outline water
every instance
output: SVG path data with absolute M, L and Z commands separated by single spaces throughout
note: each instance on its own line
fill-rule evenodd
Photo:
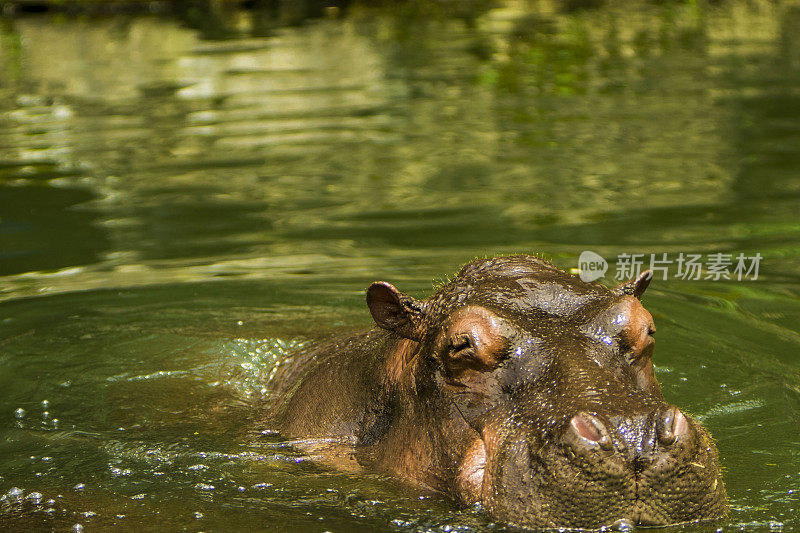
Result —
M 800 531 L 800 425 L 800 240 L 800 8 L 760 2 L 626 4 L 571 10 L 539 3 L 431 3 L 420 1 L 379 8 L 357 3 L 304 21 L 302 13 L 224 10 L 213 15 L 94 17 L 45 15 L 0 19 L 0 389 L 0 524 L 20 530 L 125 530 L 474 531 L 491 526 L 479 512 L 380 476 L 336 470 L 318 463 L 278 435 L 261 433 L 259 406 L 274 368 L 298 345 L 325 333 L 369 326 L 362 290 L 373 280 L 386 279 L 418 297 L 431 293 L 433 284 L 476 255 L 522 251 L 542 253 L 563 268 L 574 268 L 583 249 L 613 261 L 605 281 L 612 284 L 618 253 L 762 255 L 758 280 L 681 280 L 672 264 L 668 280 L 655 280 L 644 299 L 658 325 L 657 372 L 666 397 L 702 419 L 717 439 L 733 509 L 729 521 L 685 528 L 690 531 Z

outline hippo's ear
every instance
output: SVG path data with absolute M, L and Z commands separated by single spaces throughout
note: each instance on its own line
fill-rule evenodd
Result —
M 366 292 L 367 304 L 375 322 L 379 327 L 394 332 L 403 337 L 417 341 L 421 340 L 422 335 L 421 328 L 423 313 L 423 305 L 414 299 L 401 293 L 391 284 L 381 281 L 376 281 L 370 285 Z
M 622 295 L 630 295 L 634 296 L 639 300 L 652 279 L 653 273 L 648 269 L 641 273 L 636 279 L 625 282 L 612 289 L 614 293 Z

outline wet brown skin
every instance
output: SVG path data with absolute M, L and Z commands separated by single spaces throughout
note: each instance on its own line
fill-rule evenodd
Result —
M 650 280 L 647 273 L 612 290 L 598 283 L 586 283 L 536 257 L 521 255 L 474 261 L 464 266 L 455 278 L 426 300 L 417 301 L 384 282 L 374 282 L 367 290 L 367 305 L 379 329 L 319 346 L 297 355 L 277 376 L 276 404 L 269 415 L 271 426 L 292 437 L 344 437 L 370 453 L 374 467 L 448 494 L 465 504 L 479 502 L 494 520 L 525 527 L 597 528 L 614 525 L 663 525 L 725 517 L 728 507 L 714 443 L 701 424 L 664 400 L 652 366 L 655 329 L 651 315 L 638 301 Z

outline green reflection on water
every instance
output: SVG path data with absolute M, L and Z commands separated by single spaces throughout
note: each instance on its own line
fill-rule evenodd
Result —
M 198 11 L 168 17 L 19 17 L 0 20 L 0 383 L 4 390 L 1 490 L 15 486 L 58 499 L 49 515 L 29 502 L 2 518 L 16 527 L 88 525 L 151 528 L 277 527 L 382 530 L 486 526 L 479 514 L 456 510 L 444 500 L 368 476 L 351 476 L 308 463 L 278 439 L 249 434 L 258 417 L 248 405 L 271 364 L 258 353 L 328 332 L 367 326 L 362 289 L 374 279 L 387 279 L 415 295 L 429 294 L 434 284 L 471 257 L 500 252 L 538 251 L 568 269 L 587 248 L 612 261 L 619 253 L 762 253 L 761 279 L 744 282 L 657 281 L 646 300 L 659 325 L 658 371 L 667 398 L 702 418 L 717 438 L 735 511 L 730 521 L 692 530 L 795 528 L 800 378 L 797 299 L 800 115 L 799 9 L 791 4 L 670 2 L 655 4 L 436 3 L 419 1 L 381 7 L 357 2 L 337 11 L 248 11 L 224 7 L 211 18 Z

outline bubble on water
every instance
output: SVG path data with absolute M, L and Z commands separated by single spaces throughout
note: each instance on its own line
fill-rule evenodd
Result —
M 26 416 L 26 412 L 25 409 L 21 408 L 17 408 L 14 412 L 14 414 L 15 418 L 20 419 L 24 418 Z
M 49 401 L 45 399 L 46 400 L 42 400 L 41 404 L 42 408 L 46 409 L 49 407 L 50 403 Z
M 130 497 L 130 499 L 135 500 L 141 500 L 145 498 L 147 494 L 143 493 L 139 493 L 141 494 L 137 494 Z
M 3 496 L 4 499 L 13 500 L 21 500 L 24 494 L 24 490 L 15 486 L 8 490 Z
M 189 470 L 198 471 L 203 471 L 208 470 L 209 466 L 202 464 L 196 464 L 188 467 Z
M 56 504 L 56 502 L 54 499 L 50 498 L 45 502 L 47 506 L 52 506 Z
M 127 476 L 132 474 L 132 470 L 128 468 L 123 469 L 121 468 L 111 466 L 110 469 L 111 474 L 115 476 Z
M 93 511 L 86 511 L 82 513 L 81 513 L 84 517 L 88 518 L 92 517 L 97 516 L 97 513 Z
M 53 427 L 56 428 L 58 427 L 59 423 L 60 422 L 58 418 L 53 418 L 51 422 Z
M 242 493 L 246 491 L 246 488 L 243 486 L 238 486 L 237 488 L 240 493 Z
M 198 519 L 202 519 L 204 516 L 202 512 L 195 512 L 194 515 L 195 518 Z
M 74 486 L 74 490 L 78 490 L 79 491 L 84 490 L 85 486 L 84 483 L 79 483 Z
M 52 461 L 53 458 L 50 456 L 45 456 L 40 459 L 44 462 L 47 462 Z
M 253 488 L 259 490 L 263 490 L 272 486 L 272 484 L 271 483 L 261 482 L 263 483 L 258 483 L 254 485 L 253 484 Z
M 215 489 L 216 488 L 212 485 L 207 483 L 198 483 L 194 486 L 196 490 L 203 491 L 211 491 Z
M 78 523 L 77 523 L 73 525 L 72 530 L 73 531 L 77 532 L 81 532 L 84 530 L 84 526 L 82 524 Z
M 25 499 L 30 501 L 36 505 L 38 505 L 41 501 L 43 497 L 41 493 L 37 492 L 32 492 L 27 495 Z
M 44 411 L 42 414 L 42 418 L 46 420 L 47 419 L 51 416 L 50 415 L 49 411 Z

